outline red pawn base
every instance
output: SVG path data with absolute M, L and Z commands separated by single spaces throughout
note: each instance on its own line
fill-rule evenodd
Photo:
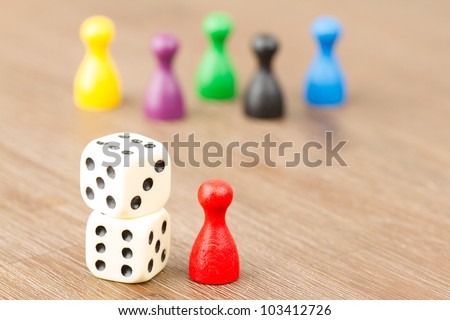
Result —
M 192 280 L 204 284 L 216 285 L 227 284 L 236 281 L 239 277 L 240 270 L 239 263 L 239 258 L 237 254 L 232 254 L 228 256 L 219 248 L 203 248 L 194 244 L 191 254 L 191 257 L 189 267 L 189 275 Z M 207 253 L 213 251 L 213 252 L 208 254 Z

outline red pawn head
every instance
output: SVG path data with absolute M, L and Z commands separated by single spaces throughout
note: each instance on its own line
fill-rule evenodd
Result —
M 232 201 L 233 197 L 233 191 L 231 186 L 226 182 L 222 180 L 208 180 L 201 184 L 198 191 L 198 201 L 205 211 L 224 212 L 228 208 Z
M 198 194 L 198 199 L 205 212 L 205 221 L 193 245 L 190 257 L 189 268 L 189 276 L 195 281 L 206 284 L 224 284 L 232 282 L 238 279 L 240 271 L 238 251 L 233 238 L 226 224 L 225 219 L 226 210 L 231 203 L 233 196 L 233 191 L 231 187 L 227 182 L 220 180 L 210 180 L 205 182 L 199 187 Z

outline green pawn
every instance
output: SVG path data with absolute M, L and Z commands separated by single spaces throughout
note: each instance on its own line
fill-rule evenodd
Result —
M 231 18 L 223 13 L 214 13 L 207 16 L 203 24 L 204 31 L 211 39 L 211 43 L 202 60 L 198 69 L 196 81 L 197 91 L 200 97 L 208 99 L 220 100 L 231 99 L 237 94 L 237 80 L 234 73 L 232 65 L 225 47 L 225 41 L 233 26 Z

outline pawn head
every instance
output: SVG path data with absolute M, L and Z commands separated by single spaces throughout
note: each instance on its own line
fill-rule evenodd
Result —
M 206 17 L 204 21 L 203 26 L 204 32 L 211 36 L 214 41 L 224 41 L 233 28 L 233 23 L 231 17 L 223 13 L 212 13 Z
M 254 37 L 252 41 L 252 46 L 253 50 L 257 56 L 261 59 L 270 59 L 278 49 L 278 43 L 275 37 L 272 36 L 267 34 L 259 34 Z
M 311 30 L 312 34 L 320 43 L 327 44 L 333 44 L 335 40 L 339 37 L 342 31 L 342 27 L 339 21 L 335 18 L 331 16 L 321 16 L 314 20 L 312 24 Z
M 161 58 L 168 58 L 172 57 L 177 50 L 179 45 L 179 41 L 177 39 L 173 34 L 167 33 L 159 33 L 153 38 L 150 44 L 150 48 L 154 53 L 157 56 Z
M 111 19 L 103 16 L 92 16 L 83 21 L 80 30 L 80 36 L 83 41 L 92 45 L 106 46 L 114 36 L 115 28 L 114 24 Z
M 231 186 L 226 182 L 222 180 L 207 180 L 200 185 L 198 192 L 198 200 L 201 206 L 206 210 L 226 210 L 231 203 L 233 198 L 233 191 Z

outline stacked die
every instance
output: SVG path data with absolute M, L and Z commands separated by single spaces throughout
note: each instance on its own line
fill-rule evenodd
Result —
M 171 169 L 168 152 L 161 143 L 141 135 L 130 133 L 116 133 L 93 140 L 86 147 L 82 153 L 80 167 L 80 187 L 82 196 L 87 205 L 93 210 L 88 220 L 86 230 L 86 262 L 89 269 L 96 277 L 126 283 L 137 283 L 149 280 L 166 266 L 170 250 L 170 218 L 164 207 L 169 197 L 170 191 Z

